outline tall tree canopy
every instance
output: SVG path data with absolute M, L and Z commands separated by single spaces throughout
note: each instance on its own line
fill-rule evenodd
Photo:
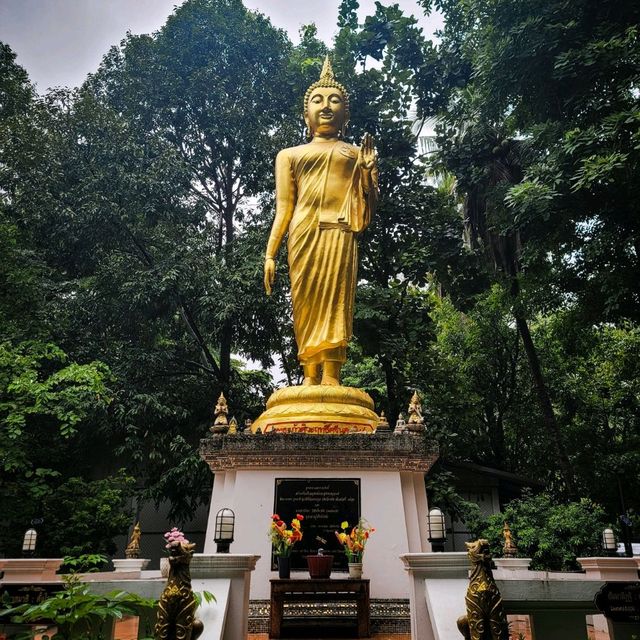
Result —
M 132 482 L 117 471 L 122 465 L 142 482 L 144 498 L 171 500 L 173 518 L 185 520 L 210 494 L 211 475 L 197 455 L 198 440 L 207 433 L 215 400 L 223 389 L 238 421 L 257 416 L 273 386 L 270 371 L 279 364 L 290 385 L 299 381 L 285 276 L 279 278 L 270 299 L 262 291 L 263 252 L 273 216 L 273 161 L 279 149 L 303 142 L 302 97 L 330 51 L 338 79 L 350 89 L 352 121 L 347 135 L 357 144 L 365 131 L 374 135 L 380 159 L 380 200 L 377 215 L 362 238 L 354 333 L 344 383 L 366 388 L 393 422 L 415 388 L 422 390 L 429 437 L 437 437 L 444 457 L 481 463 L 544 479 L 554 491 L 585 494 L 615 511 L 615 475 L 626 476 L 638 496 L 640 436 L 638 374 L 638 154 L 640 147 L 638 8 L 632 1 L 420 0 L 426 10 L 439 9 L 446 22 L 437 44 L 427 40 L 414 19 L 381 3 L 360 23 L 357 0 L 342 0 L 332 50 L 318 40 L 314 25 L 303 26 L 297 47 L 264 17 L 246 9 L 239 0 L 188 0 L 153 35 L 126 35 L 78 91 L 56 90 L 38 98 L 8 45 L 0 45 L 0 414 L 2 433 L 0 506 L 16 527 L 37 516 L 67 513 L 80 477 L 91 482 L 98 471 L 110 479 L 86 486 L 76 525 L 80 531 L 97 501 L 111 514 L 121 513 Z M 417 145 L 426 116 L 437 119 L 437 152 L 420 155 Z M 125 521 L 113 514 L 114 529 L 87 533 L 96 549 L 110 550 L 110 539 Z M 63 462 L 70 458 L 84 461 L 71 473 Z M 84 549 L 75 538 L 68 547 Z
M 537 2 L 424 0 L 423 7 L 442 11 L 445 21 L 439 45 L 432 51 L 432 63 L 417 72 L 421 111 L 439 117 L 440 165 L 455 175 L 458 191 L 464 199 L 465 224 L 471 249 L 484 258 L 493 279 L 512 295 L 510 306 L 526 352 L 542 418 L 566 487 L 574 493 L 585 480 L 573 438 L 576 416 L 562 411 L 568 380 L 558 384 L 542 330 L 535 327 L 544 315 L 561 313 L 563 329 L 573 328 L 574 336 L 596 336 L 606 342 L 611 336 L 599 328 L 601 322 L 617 323 L 626 332 L 625 320 L 638 321 L 638 212 L 637 208 L 639 111 L 638 36 L 639 9 L 634 2 Z M 563 357 L 574 358 L 573 347 L 563 341 Z M 634 428 L 624 436 L 634 442 Z

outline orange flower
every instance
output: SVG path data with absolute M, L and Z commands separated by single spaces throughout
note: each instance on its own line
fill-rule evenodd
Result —
M 293 518 L 291 522 L 291 528 L 287 530 L 287 525 L 285 521 L 280 518 L 279 514 L 272 514 L 269 530 L 269 536 L 274 549 L 275 554 L 281 556 L 289 556 L 292 548 L 294 544 L 302 539 L 303 535 L 301 529 L 301 524 L 299 518 Z
M 346 531 L 348 524 L 346 521 L 342 522 L 341 527 L 344 530 L 340 533 L 336 531 L 335 534 L 339 542 L 343 545 L 346 556 L 347 555 L 349 562 L 361 562 L 365 547 L 370 535 L 376 530 L 367 524 L 365 520 L 360 519 L 357 525 L 351 528 L 348 534 Z

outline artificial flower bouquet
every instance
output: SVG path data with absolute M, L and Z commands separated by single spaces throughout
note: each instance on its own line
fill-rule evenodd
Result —
M 165 548 L 169 554 L 171 550 L 178 547 L 182 542 L 186 545 L 190 544 L 184 535 L 185 534 L 176 527 L 173 527 L 170 531 L 166 532 L 163 537 L 164 537 L 166 541 Z
M 285 523 L 278 514 L 272 514 L 269 532 L 269 536 L 274 549 L 274 555 L 282 557 L 290 557 L 293 546 L 302 539 L 301 523 L 304 519 L 304 515 L 296 514 L 296 517 L 292 519 L 290 528 L 288 529 Z
M 375 532 L 375 528 L 371 527 L 365 520 L 361 518 L 356 526 L 354 526 L 348 534 L 349 523 L 346 520 L 341 523 L 341 532 L 335 532 L 336 537 L 343 547 L 349 563 L 361 563 L 367 542 L 371 534 Z

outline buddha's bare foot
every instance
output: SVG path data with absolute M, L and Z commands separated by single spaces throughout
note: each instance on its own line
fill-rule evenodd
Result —
M 307 386 L 318 385 L 320 382 L 320 368 L 318 364 L 310 364 L 306 365 L 303 365 L 303 386 Z
M 321 383 L 322 385 L 335 386 L 340 386 L 340 374 L 342 363 L 335 361 L 326 361 L 323 365 L 323 373 Z

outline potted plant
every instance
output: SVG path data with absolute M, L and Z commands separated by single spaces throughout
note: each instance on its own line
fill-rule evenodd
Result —
M 291 525 L 288 530 L 286 524 L 278 514 L 272 514 L 269 531 L 269 535 L 278 564 L 279 578 L 287 580 L 290 576 L 290 564 L 291 552 L 294 545 L 302 539 L 301 523 L 305 518 L 300 514 L 296 514 L 296 517 L 291 520 Z
M 357 525 L 353 527 L 349 533 L 347 533 L 350 524 L 346 521 L 341 522 L 341 532 L 335 532 L 337 539 L 343 547 L 348 560 L 349 577 L 359 579 L 362 577 L 362 564 L 365 548 L 370 535 L 376 530 L 363 519 L 361 517 Z

